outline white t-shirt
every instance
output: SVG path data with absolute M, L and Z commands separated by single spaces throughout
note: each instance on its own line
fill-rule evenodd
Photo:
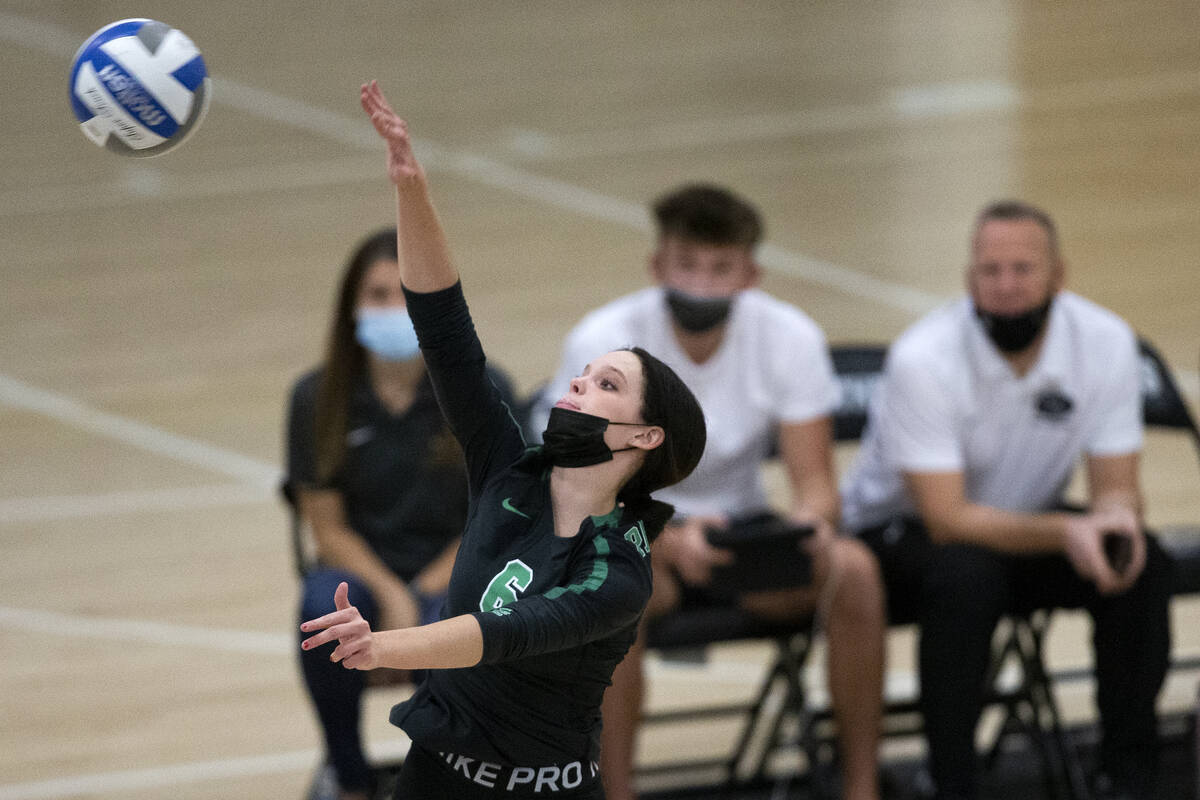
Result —
M 628 346 L 640 346 L 670 366 L 691 389 L 704 411 L 708 438 L 703 457 L 692 474 L 681 483 L 655 493 L 656 498 L 673 504 L 681 515 L 722 514 L 737 516 L 764 510 L 769 506 L 760 472 L 761 462 L 767 457 L 778 423 L 802 423 L 831 413 L 840 399 L 824 335 L 818 326 L 800 310 L 757 289 L 744 290 L 735 296 L 721 346 L 703 365 L 688 359 L 676 340 L 662 287 L 651 287 L 620 298 L 587 314 L 566 338 L 559 370 L 542 394 L 531 425 L 538 431 L 543 430 L 551 405 L 567 393 L 570 380 L 599 355 Z
M 903 481 L 902 472 L 963 472 L 967 500 L 1010 511 L 1030 512 L 1050 509 L 1059 501 L 1081 454 L 1120 455 L 1141 450 L 1142 429 L 1136 337 L 1128 325 L 1113 313 L 1073 293 L 1060 291 L 1053 303 L 1039 359 L 1026 375 L 1018 378 L 985 333 L 968 297 L 939 308 L 909 328 L 890 348 L 884 375 L 873 394 L 863 446 L 842 486 L 843 518 L 849 530 L 862 530 L 915 510 Z

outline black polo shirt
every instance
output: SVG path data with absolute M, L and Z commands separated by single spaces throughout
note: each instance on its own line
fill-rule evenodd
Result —
M 403 414 L 393 415 L 379 402 L 364 375 L 353 388 L 350 400 L 345 461 L 331 481 L 323 484 L 317 478 L 315 447 L 315 408 L 321 370 L 314 370 L 301 377 L 293 387 L 289 413 L 287 458 L 288 480 L 299 488 L 327 488 L 341 492 L 348 524 L 401 580 L 410 581 L 461 533 L 467 515 L 467 478 L 456 444 L 436 440 L 449 435 L 427 377 L 421 380 L 413 403 Z

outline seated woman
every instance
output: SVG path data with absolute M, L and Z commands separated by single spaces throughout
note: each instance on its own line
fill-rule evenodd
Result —
M 526 448 L 517 423 L 486 376 L 485 359 L 405 125 L 373 83 L 362 88 L 362 104 L 388 146 L 388 172 L 396 188 L 402 280 L 423 353 L 441 406 L 467 457 L 471 505 L 441 622 L 377 632 L 348 601 L 345 584 L 336 590 L 337 611 L 303 624 L 305 650 L 336 641 L 329 658 L 355 670 L 388 667 L 431 670 L 411 699 L 393 708 L 391 719 L 413 739 L 394 794 L 398 798 L 603 798 L 598 771 L 601 698 L 616 666 L 631 645 L 652 587 L 648 545 L 669 518 L 672 508 L 651 498 L 650 493 L 685 478 L 698 462 L 705 442 L 704 417 L 692 393 L 664 363 L 641 349 L 612 351 L 589 363 L 552 411 L 542 447 Z

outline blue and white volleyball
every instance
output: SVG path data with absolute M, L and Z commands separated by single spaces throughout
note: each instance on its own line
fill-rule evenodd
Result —
M 180 31 L 158 21 L 140 18 L 117 21 L 100 29 L 82 45 L 73 60 L 70 77 L 71 105 L 85 135 L 99 146 L 124 156 L 145 157 L 160 155 L 178 146 L 196 129 L 206 113 L 211 96 L 210 80 L 203 58 L 191 40 Z

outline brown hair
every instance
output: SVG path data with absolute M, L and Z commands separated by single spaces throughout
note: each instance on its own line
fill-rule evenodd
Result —
M 660 237 L 669 236 L 704 244 L 741 246 L 752 249 L 761 241 L 764 231 L 760 215 L 752 204 L 727 189 L 715 185 L 695 183 L 682 186 L 660 197 L 652 207 L 658 226 Z
M 343 272 L 330 328 L 315 410 L 316 470 L 317 479 L 323 483 L 330 481 L 339 469 L 344 458 L 350 396 L 355 383 L 364 372 L 366 363 L 365 349 L 357 342 L 355 312 L 361 283 L 369 267 L 381 260 L 398 260 L 397 234 L 394 227 L 377 231 L 363 240 L 352 254 Z

